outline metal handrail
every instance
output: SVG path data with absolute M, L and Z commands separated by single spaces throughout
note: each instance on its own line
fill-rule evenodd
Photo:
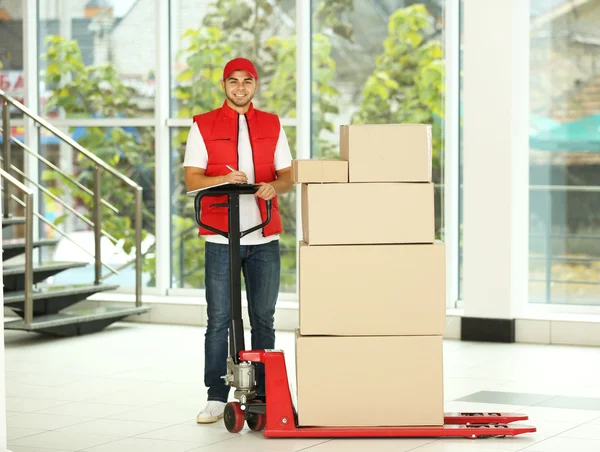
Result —
M 593 257 L 588 258 L 586 257 L 578 257 L 558 256 L 550 257 L 549 259 L 553 261 L 564 262 L 596 262 L 600 261 L 600 257 L 595 258 Z M 530 254 L 528 258 L 531 260 L 546 260 L 548 257 L 540 255 Z
M 56 202 L 62 206 L 68 211 L 87 224 L 92 228 L 94 228 L 95 224 L 82 214 L 70 206 L 64 201 L 52 193 L 47 189 L 40 184 L 34 181 L 18 168 L 11 164 L 11 169 L 40 190 Z M 111 240 L 114 244 L 118 243 L 118 240 L 107 232 L 101 229 L 101 234 Z
M 596 234 L 564 234 L 557 233 L 555 234 L 550 234 L 550 238 L 564 238 L 562 239 L 570 238 L 587 239 L 591 239 L 595 240 L 600 239 L 600 235 Z M 549 236 L 546 234 L 534 233 L 530 233 L 529 236 L 533 238 L 545 238 Z
M 79 248 L 85 253 L 93 258 L 95 257 L 93 253 L 90 252 L 84 247 L 78 243 L 58 228 L 51 222 L 45 218 L 37 212 L 33 212 L 34 216 L 44 223 L 56 232 L 75 245 Z M 103 266 L 107 267 L 112 274 L 118 274 L 119 269 L 115 269 L 109 265 L 103 262 Z M 11 195 L 13 200 L 25 208 L 25 203 L 24 203 L 14 195 Z
M 126 268 L 137 261 L 136 260 L 135 258 L 127 261 L 118 266 L 115 270 L 118 272 Z M 142 257 L 146 258 L 145 257 L 154 250 L 156 245 L 156 241 L 155 241 L 148 247 L 146 251 L 142 253 Z M 106 273 L 100 278 L 103 280 L 111 276 L 110 273 Z
M 24 321 L 26 326 L 30 326 L 33 319 L 33 228 L 33 218 L 34 192 L 20 182 L 6 171 L 0 168 L 0 176 L 7 181 L 13 186 L 24 192 L 26 199 L 25 206 L 25 256 L 24 279 Z
M 41 126 L 51 132 L 61 140 L 72 147 L 76 150 L 84 155 L 91 160 L 98 166 L 132 187 L 136 189 L 142 189 L 142 187 L 106 163 L 91 152 L 84 148 L 70 137 L 59 130 L 41 117 L 33 113 L 25 106 L 4 91 L 0 89 L 0 97 L 18 109 L 24 114 Z
M 51 162 L 39 154 L 33 151 L 26 145 L 14 137 L 10 136 L 12 142 L 20 147 L 25 151 L 48 166 L 49 167 L 64 178 L 75 185 L 87 194 L 93 197 L 93 192 L 78 181 L 73 177 L 66 173 Z M 114 205 L 103 199 L 102 204 L 107 207 L 118 215 L 119 211 Z M 4 128 L 0 127 L 0 133 L 3 133 L 3 129 Z M 0 156 L 0 162 L 2 159 Z
M 142 253 L 141 249 L 142 235 L 142 187 L 126 176 L 122 174 L 55 127 L 41 117 L 33 113 L 25 106 L 1 89 L 0 96 L 3 100 L 3 163 L 4 167 L 10 170 L 12 166 L 10 148 L 10 122 L 9 105 L 13 106 L 36 123 L 82 154 L 94 163 L 93 191 L 93 214 L 95 249 L 95 284 L 100 284 L 102 279 L 101 240 L 102 235 L 101 224 L 101 207 L 103 199 L 101 195 L 101 184 L 102 170 L 106 171 L 135 190 L 135 264 L 136 280 L 135 284 L 136 302 L 136 307 L 141 306 L 142 277 Z M 8 214 L 8 203 L 12 197 L 8 185 L 4 191 L 5 209 Z
M 552 283 L 565 284 L 573 284 L 588 285 L 595 286 L 600 285 L 600 282 L 588 280 L 568 280 L 554 279 L 550 281 L 554 282 Z M 546 280 L 547 279 L 534 278 L 529 279 L 530 282 L 537 282 L 539 283 L 544 282 L 545 284 Z
M 588 185 L 539 185 L 529 185 L 530 192 L 535 192 L 545 194 L 545 215 L 546 219 L 545 230 L 545 234 L 537 233 L 530 233 L 529 238 L 545 239 L 545 249 L 544 256 L 535 256 L 534 259 L 541 260 L 542 257 L 545 260 L 544 279 L 535 279 L 534 282 L 545 282 L 545 291 L 546 303 L 551 303 L 552 297 L 552 283 L 596 285 L 600 284 L 594 281 L 561 280 L 553 279 L 552 270 L 552 262 L 564 262 L 569 260 L 559 257 L 553 257 L 552 248 L 552 239 L 557 238 L 567 238 L 571 237 L 586 238 L 598 238 L 598 235 L 588 234 L 552 234 L 552 227 L 553 195 L 557 192 L 600 193 L 600 186 Z
M 600 192 L 600 186 L 590 185 L 541 185 L 536 184 L 528 186 L 531 191 L 565 191 L 588 192 Z

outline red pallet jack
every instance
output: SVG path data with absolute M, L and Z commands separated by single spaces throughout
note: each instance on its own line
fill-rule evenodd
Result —
M 241 302 L 241 285 L 240 238 L 263 227 L 270 221 L 272 202 L 267 200 L 267 218 L 263 223 L 245 231 L 239 231 L 239 195 L 255 194 L 259 186 L 247 184 L 228 184 L 201 190 L 195 196 L 195 207 L 196 221 L 202 227 L 229 239 L 230 297 L 231 319 L 229 333 L 230 354 L 227 364 L 228 374 L 223 377 L 225 383 L 235 389 L 234 396 L 238 401 L 227 403 L 224 413 L 224 424 L 231 433 L 240 432 L 246 423 L 252 431 L 264 431 L 264 437 L 283 438 L 401 437 L 458 437 L 473 438 L 514 436 L 537 431 L 535 427 L 511 423 L 528 419 L 527 415 L 515 413 L 477 412 L 455 413 L 445 413 L 443 426 L 345 427 L 310 427 L 298 426 L 297 414 L 293 405 L 283 350 L 245 350 Z M 202 199 L 206 196 L 219 196 L 227 198 L 227 202 L 213 204 L 209 206 L 228 208 L 228 233 L 200 222 Z M 257 400 L 255 374 L 255 363 L 262 363 L 265 367 L 265 377 L 266 403 Z

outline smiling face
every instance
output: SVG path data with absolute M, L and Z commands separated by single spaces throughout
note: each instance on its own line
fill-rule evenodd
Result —
M 227 97 L 227 102 L 230 107 L 243 114 L 249 108 L 249 104 L 253 99 L 258 83 L 247 71 L 233 71 L 222 83 L 223 88 Z

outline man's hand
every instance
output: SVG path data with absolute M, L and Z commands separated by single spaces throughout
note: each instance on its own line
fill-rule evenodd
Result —
M 261 182 L 260 184 L 259 182 L 260 187 L 257 191 L 254 196 L 259 197 L 265 200 L 269 200 L 275 197 L 276 195 L 276 191 L 274 187 L 270 184 L 269 183 Z
M 245 173 L 240 171 L 233 171 L 222 177 L 224 178 L 224 182 L 231 184 L 246 184 L 248 181 L 247 177 Z

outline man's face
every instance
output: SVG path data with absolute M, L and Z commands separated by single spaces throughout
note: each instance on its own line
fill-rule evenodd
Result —
M 247 71 L 234 71 L 229 75 L 227 79 L 222 82 L 227 98 L 237 106 L 240 107 L 244 107 L 253 99 L 258 83 Z

